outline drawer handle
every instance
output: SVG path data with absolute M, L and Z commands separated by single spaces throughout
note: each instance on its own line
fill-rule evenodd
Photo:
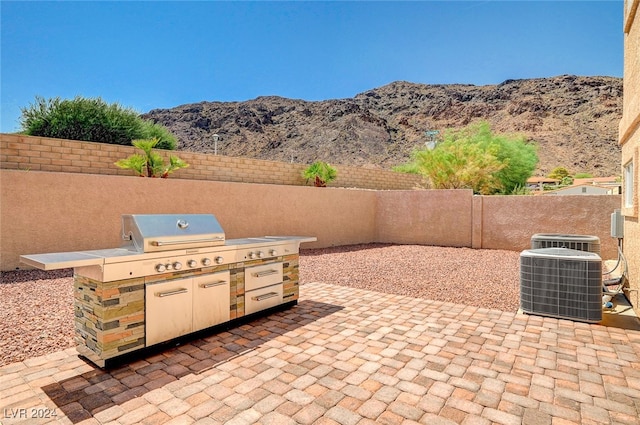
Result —
M 185 288 L 181 288 L 175 290 L 164 292 L 158 292 L 154 294 L 159 297 L 165 297 L 180 294 L 186 293 L 189 291 Z
M 200 287 L 205 289 L 218 286 L 221 286 L 227 283 L 227 281 L 225 280 L 221 280 L 219 281 L 205 284 L 201 284 Z
M 271 269 L 273 270 L 269 270 L 253 273 L 253 276 L 258 277 L 258 278 L 267 276 L 279 273 L 279 271 L 277 270 L 275 270 Z
M 271 298 L 279 296 L 280 295 L 276 292 L 271 292 L 266 294 L 253 297 L 251 298 L 255 301 L 262 301 Z

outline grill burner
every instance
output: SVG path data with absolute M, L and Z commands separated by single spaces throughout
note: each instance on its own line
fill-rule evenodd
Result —
M 122 215 L 122 248 L 27 255 L 20 256 L 22 262 L 43 270 L 74 267 L 76 339 L 79 352 L 100 367 L 118 363 L 126 355 L 197 332 L 243 321 L 255 314 L 296 305 L 298 297 L 298 256 L 300 243 L 316 241 L 316 237 L 272 236 L 228 240 L 215 216 L 203 214 L 169 215 Z

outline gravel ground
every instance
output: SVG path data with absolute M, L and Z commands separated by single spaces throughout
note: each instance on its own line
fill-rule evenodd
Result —
M 377 291 L 515 312 L 519 305 L 519 253 L 510 251 L 401 245 L 368 244 L 321 249 L 302 250 L 300 260 L 300 284 L 323 282 Z M 46 272 L 37 270 L 0 272 L 0 366 L 62 350 L 74 346 L 73 303 L 73 274 L 71 269 Z
M 73 273 L 71 269 L 44 272 L 39 270 L 0 272 L 0 366 L 18 361 L 59 351 L 74 346 Z
M 499 250 L 487 250 L 409 245 L 366 244 L 322 249 L 302 250 L 300 260 L 300 283 L 305 284 L 317 281 L 339 285 L 422 298 L 514 312 L 519 309 L 519 252 Z

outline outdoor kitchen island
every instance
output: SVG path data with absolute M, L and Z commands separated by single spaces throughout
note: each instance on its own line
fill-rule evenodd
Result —
M 122 248 L 27 255 L 20 256 L 22 262 L 43 270 L 74 267 L 74 291 L 75 337 L 79 353 L 100 367 L 107 368 L 121 363 L 144 352 L 200 335 L 234 327 L 255 317 L 296 305 L 299 294 L 299 243 L 316 241 L 316 237 L 272 236 L 226 240 L 214 215 L 191 215 L 124 215 L 122 233 L 125 243 Z

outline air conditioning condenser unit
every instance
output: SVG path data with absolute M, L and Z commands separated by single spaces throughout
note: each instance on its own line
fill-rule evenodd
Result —
M 535 234 L 531 237 L 531 249 L 553 248 L 554 247 L 585 251 L 595 253 L 600 255 L 600 240 L 598 236 L 551 233 L 541 233 Z
M 523 251 L 520 256 L 520 302 L 521 310 L 526 313 L 593 323 L 600 322 L 602 318 L 602 261 L 599 255 L 595 253 L 565 248 L 543 248 Z

